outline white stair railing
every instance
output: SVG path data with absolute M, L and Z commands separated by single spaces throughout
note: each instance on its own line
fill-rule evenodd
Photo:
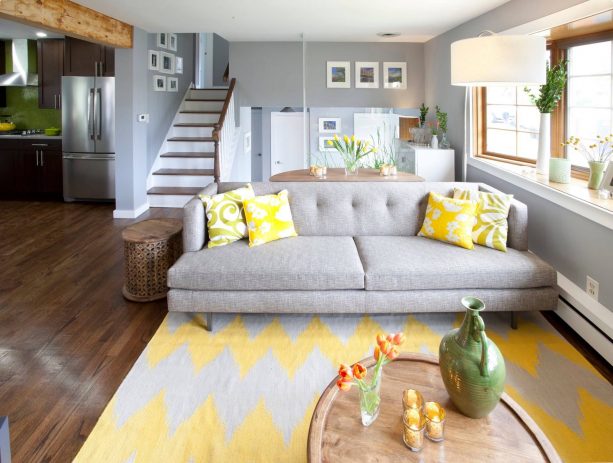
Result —
M 215 129 L 212 136 L 215 140 L 215 153 L 214 176 L 215 182 L 225 181 L 229 180 L 232 170 L 235 154 L 235 146 L 237 134 L 234 103 L 234 90 L 236 79 L 232 78 L 218 124 L 215 125 Z

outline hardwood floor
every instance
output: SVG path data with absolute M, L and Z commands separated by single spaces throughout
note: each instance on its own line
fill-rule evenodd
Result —
M 121 296 L 123 281 L 123 252 L 120 231 L 134 220 L 112 220 L 112 205 L 74 204 L 0 201 L 0 415 L 9 415 L 13 462 L 68 462 L 72 460 L 91 431 L 104 408 L 166 315 L 166 300 L 148 303 L 130 303 Z M 611 380 L 611 368 L 589 349 L 561 320 L 550 319 L 556 328 Z M 136 220 L 154 217 L 182 217 L 181 209 L 153 209 Z
M 92 429 L 107 403 L 167 313 L 165 300 L 145 304 L 128 302 L 121 295 L 123 280 L 123 249 L 120 231 L 133 220 L 112 220 L 113 206 L 97 204 L 70 204 L 43 202 L 15 202 L 1 201 L 0 210 L 0 414 L 9 416 L 13 462 L 71 461 Z M 137 221 L 152 217 L 182 217 L 181 209 L 153 209 Z

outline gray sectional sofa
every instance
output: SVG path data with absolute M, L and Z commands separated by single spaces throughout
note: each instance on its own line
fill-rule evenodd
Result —
M 463 296 L 472 295 L 482 299 L 489 311 L 521 311 L 554 309 L 557 304 L 556 273 L 552 267 L 528 251 L 527 228 L 528 213 L 526 205 L 514 200 L 509 215 L 508 253 L 476 245 L 470 250 L 417 236 L 423 220 L 430 190 L 450 196 L 454 187 L 495 191 L 487 185 L 472 183 L 403 183 L 399 182 L 353 183 L 276 183 L 251 183 L 257 195 L 288 190 L 291 209 L 298 236 L 250 248 L 246 240 L 210 249 L 206 248 L 206 219 L 202 201 L 195 196 L 184 208 L 184 253 L 168 272 L 168 302 L 170 311 L 203 312 L 207 313 L 207 328 L 211 330 L 212 314 L 218 312 L 290 313 L 375 313 L 464 311 L 460 301 Z M 221 183 L 208 185 L 202 193 L 213 194 L 238 188 L 245 183 Z

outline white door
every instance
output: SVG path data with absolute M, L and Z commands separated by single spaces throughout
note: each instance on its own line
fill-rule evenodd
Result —
M 303 137 L 304 135 L 303 112 L 290 113 L 273 112 L 271 115 L 271 176 L 283 172 L 305 168 L 304 141 Z

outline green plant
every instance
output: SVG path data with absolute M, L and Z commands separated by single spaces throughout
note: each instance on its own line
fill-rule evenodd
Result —
M 357 140 L 353 134 L 350 138 L 346 135 L 341 139 L 337 134 L 332 140 L 328 140 L 328 144 L 336 149 L 340 153 L 346 168 L 350 170 L 355 170 L 355 168 L 359 167 L 360 160 L 371 153 L 376 153 L 377 149 L 369 144 L 369 142 L 362 140 Z
M 441 111 L 439 106 L 437 104 L 435 108 L 436 112 L 436 118 L 438 123 L 438 127 L 442 133 L 446 133 L 447 131 L 447 122 L 448 116 L 446 112 Z
M 382 137 L 380 128 L 377 128 L 377 133 L 376 137 L 371 136 L 371 141 L 374 148 L 376 148 L 375 154 L 372 165 L 376 169 L 380 169 L 380 167 L 386 164 L 393 166 L 396 165 L 397 159 L 397 155 L 392 133 L 387 137 L 386 134 L 388 134 L 388 127 L 385 121 L 383 130 L 384 134 Z M 389 138 L 392 139 L 389 144 L 385 142 L 385 138 Z
M 429 107 L 428 107 L 424 105 L 426 104 L 422 103 L 419 109 L 420 113 L 419 120 L 420 118 L 420 127 L 424 127 L 429 110 Z
M 546 83 L 539 87 L 539 93 L 537 97 L 527 86 L 523 89 L 529 97 L 532 103 L 537 106 L 540 113 L 551 113 L 556 107 L 564 91 L 567 79 L 567 68 L 568 60 L 564 60 L 552 67 L 547 64 L 546 73 Z

